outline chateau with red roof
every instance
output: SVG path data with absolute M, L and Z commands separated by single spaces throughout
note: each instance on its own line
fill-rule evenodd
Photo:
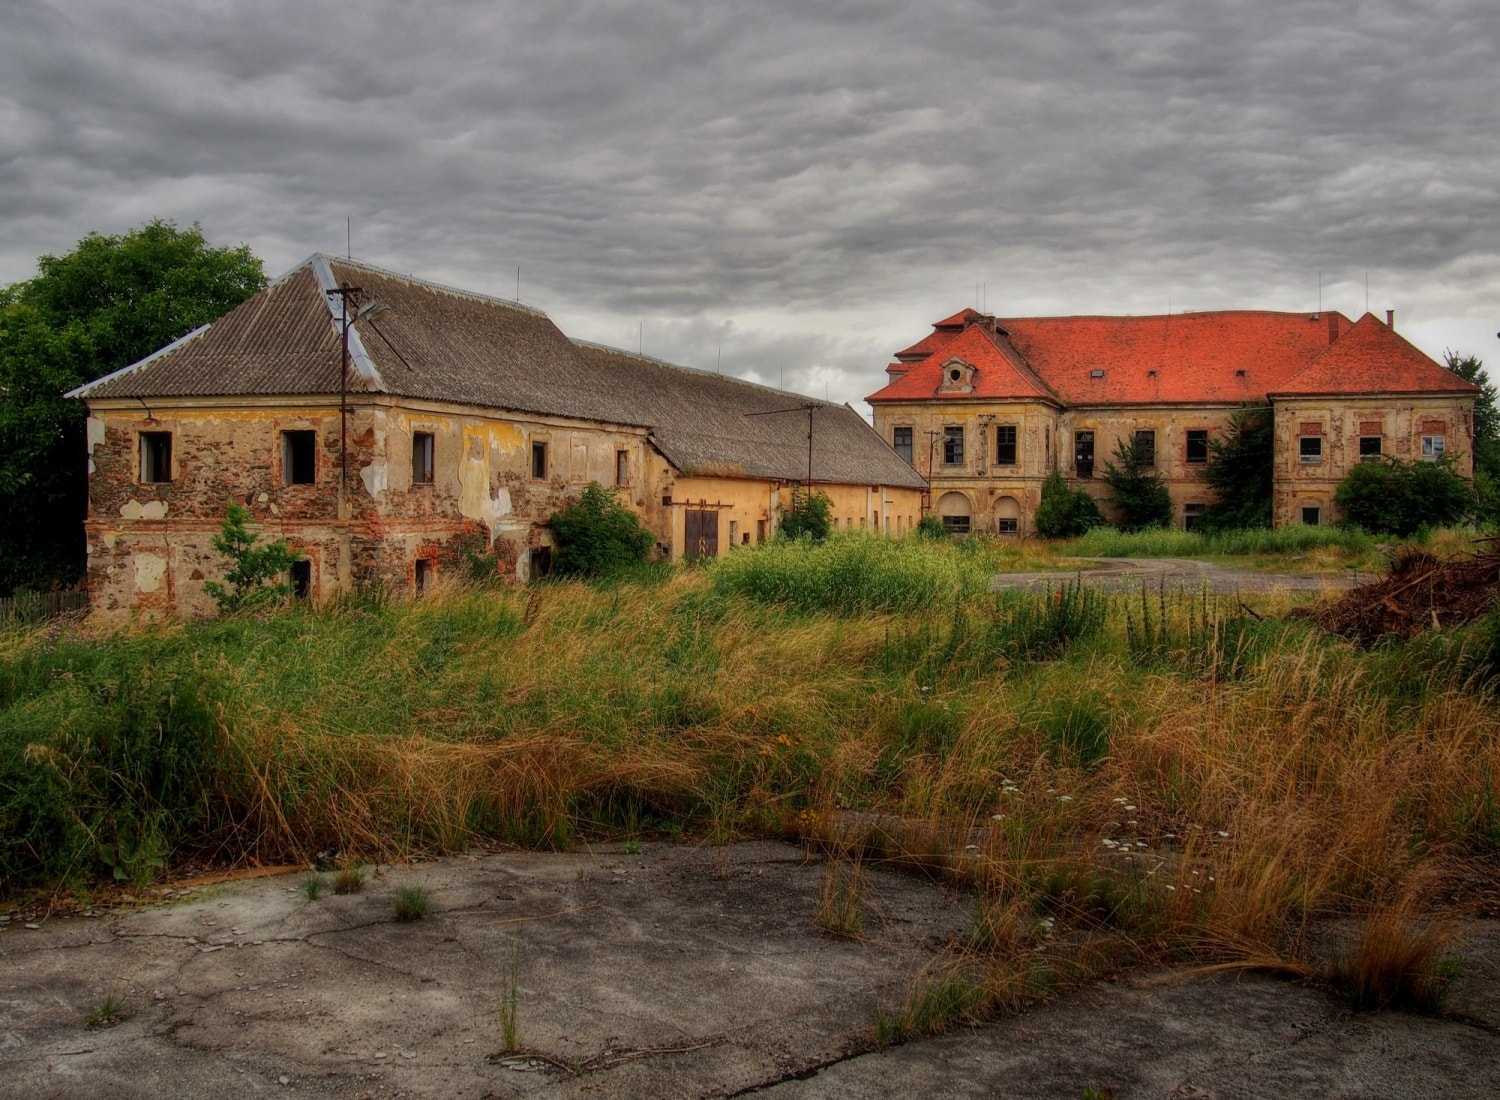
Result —
M 894 357 L 886 386 L 869 396 L 877 431 L 931 483 L 930 508 L 950 530 L 1030 534 L 1043 480 L 1056 469 L 1109 504 L 1097 477 L 1121 440 L 1139 439 L 1150 447 L 1173 498 L 1178 524 L 1191 529 L 1212 499 L 1200 475 L 1209 455 L 1208 442 L 1224 430 L 1233 411 L 1249 404 L 1271 408 L 1275 421 L 1274 522 L 1334 523 L 1333 491 L 1354 464 L 1383 454 L 1402 459 L 1452 457 L 1460 473 L 1471 476 L 1473 386 L 1435 362 L 1370 313 L 1355 322 L 1335 311 L 1312 315 L 1263 311 L 1217 311 L 1160 316 L 1000 318 L 967 309 L 935 324 L 931 333 Z

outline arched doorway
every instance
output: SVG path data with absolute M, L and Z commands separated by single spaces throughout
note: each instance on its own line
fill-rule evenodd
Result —
M 945 532 L 952 535 L 965 535 L 970 533 L 972 509 L 968 496 L 958 492 L 948 492 L 939 498 L 936 505 L 936 511 L 942 522 Z
M 996 501 L 993 510 L 996 534 L 1016 536 L 1021 533 L 1020 527 L 1021 511 L 1020 505 L 1017 499 L 1011 496 L 1001 496 Z

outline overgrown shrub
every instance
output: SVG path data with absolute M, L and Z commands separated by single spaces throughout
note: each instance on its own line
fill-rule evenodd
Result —
M 947 537 L 947 532 L 940 518 L 935 515 L 930 514 L 922 516 L 915 529 L 917 536 L 928 539 L 941 539 Z
M 779 510 L 777 533 L 778 538 L 795 539 L 807 537 L 818 543 L 827 538 L 832 529 L 831 509 L 832 505 L 831 499 L 824 493 L 794 486 L 792 490 L 792 506 L 790 510 L 783 508 Z
M 556 570 L 560 576 L 573 575 L 591 577 L 603 576 L 635 567 L 646 560 L 655 541 L 653 534 L 643 526 L 638 516 L 619 502 L 616 492 L 591 481 L 577 501 L 552 514 L 549 521 L 557 545 Z
M 1389 458 L 1358 464 L 1339 485 L 1334 498 L 1346 521 L 1372 533 L 1383 533 L 1406 538 L 1424 527 L 1451 524 L 1466 514 L 1473 504 L 1473 493 L 1468 483 L 1453 470 L 1452 461 L 1446 456 L 1437 462 L 1400 460 Z
M 1216 497 L 1203 516 L 1202 526 L 1206 533 L 1271 527 L 1274 448 L 1274 426 L 1270 410 L 1263 406 L 1247 406 L 1232 413 L 1221 437 L 1208 439 L 1209 457 L 1201 475 Z
M 279 578 L 289 570 L 296 557 L 282 540 L 261 543 L 247 525 L 253 517 L 249 510 L 232 501 L 227 504 L 226 515 L 219 532 L 212 540 L 213 548 L 231 560 L 232 566 L 225 576 L 228 587 L 215 581 L 206 581 L 203 588 L 216 602 L 221 612 L 230 613 L 290 596 L 290 586 Z
M 1126 531 L 1137 531 L 1149 528 L 1170 526 L 1173 518 L 1172 504 L 1168 490 L 1144 442 L 1138 437 L 1117 440 L 1113 461 L 1106 460 L 1103 479 L 1111 489 L 1111 502 L 1119 514 L 1119 526 Z
M 1076 537 L 1103 523 L 1098 507 L 1092 496 L 1083 490 L 1070 488 L 1060 471 L 1054 470 L 1044 482 L 1035 521 L 1038 533 L 1046 538 L 1067 538 Z

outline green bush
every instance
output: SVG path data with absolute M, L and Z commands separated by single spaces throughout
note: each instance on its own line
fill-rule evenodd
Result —
M 939 516 L 929 514 L 922 517 L 916 527 L 916 533 L 919 537 L 929 539 L 942 539 L 947 537 L 947 532 Z
M 1451 460 L 1446 456 L 1438 462 L 1418 461 L 1406 462 L 1390 458 L 1360 464 L 1340 483 L 1335 493 L 1335 500 L 1347 522 L 1372 533 L 1386 533 L 1406 538 L 1424 527 L 1448 525 L 1465 515 L 1473 505 L 1473 491 L 1467 482 L 1453 470 Z
M 1274 441 L 1273 421 L 1270 410 L 1263 406 L 1247 406 L 1232 413 L 1222 437 L 1209 439 L 1209 459 L 1201 474 L 1216 498 L 1207 510 L 1202 522 L 1203 530 L 1210 532 L 1269 528 L 1272 523 L 1272 504 Z
M 1172 525 L 1173 513 L 1170 495 L 1143 442 L 1139 438 L 1123 439 L 1117 441 L 1113 461 L 1106 460 L 1103 479 L 1111 489 L 1111 502 L 1120 514 L 1119 525 L 1125 531 L 1138 531 L 1155 527 L 1166 527 Z
M 1070 488 L 1060 471 L 1054 470 L 1043 484 L 1040 503 L 1035 518 L 1038 533 L 1046 538 L 1067 538 L 1076 537 L 1103 523 L 1098 507 L 1092 496 L 1083 490 Z
M 810 538 L 817 543 L 826 539 L 832 530 L 831 510 L 832 503 L 829 497 L 821 492 L 792 487 L 792 509 L 779 509 L 777 537 L 787 539 Z
M 620 503 L 614 490 L 590 482 L 576 502 L 551 515 L 549 522 L 557 544 L 556 569 L 559 575 L 598 577 L 633 568 L 646 561 L 655 541 L 653 534 L 643 526 L 638 516 Z
M 221 612 L 230 613 L 284 598 L 291 593 L 290 585 L 277 579 L 288 571 L 296 558 L 282 539 L 262 544 L 246 526 L 253 517 L 249 510 L 232 501 L 227 504 L 225 517 L 219 533 L 212 538 L 212 545 L 217 551 L 230 559 L 233 567 L 224 575 L 229 587 L 214 581 L 205 582 L 204 589 L 217 603 Z

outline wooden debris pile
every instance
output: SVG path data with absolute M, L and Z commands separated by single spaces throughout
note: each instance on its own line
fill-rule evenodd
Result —
M 1424 630 L 1461 625 L 1484 615 L 1500 595 L 1500 552 L 1493 538 L 1476 543 L 1490 548 L 1443 561 L 1422 550 L 1408 550 L 1397 555 L 1384 578 L 1355 588 L 1338 599 L 1292 613 L 1295 617 L 1308 618 L 1325 629 L 1365 645 L 1384 637 L 1408 638 Z

